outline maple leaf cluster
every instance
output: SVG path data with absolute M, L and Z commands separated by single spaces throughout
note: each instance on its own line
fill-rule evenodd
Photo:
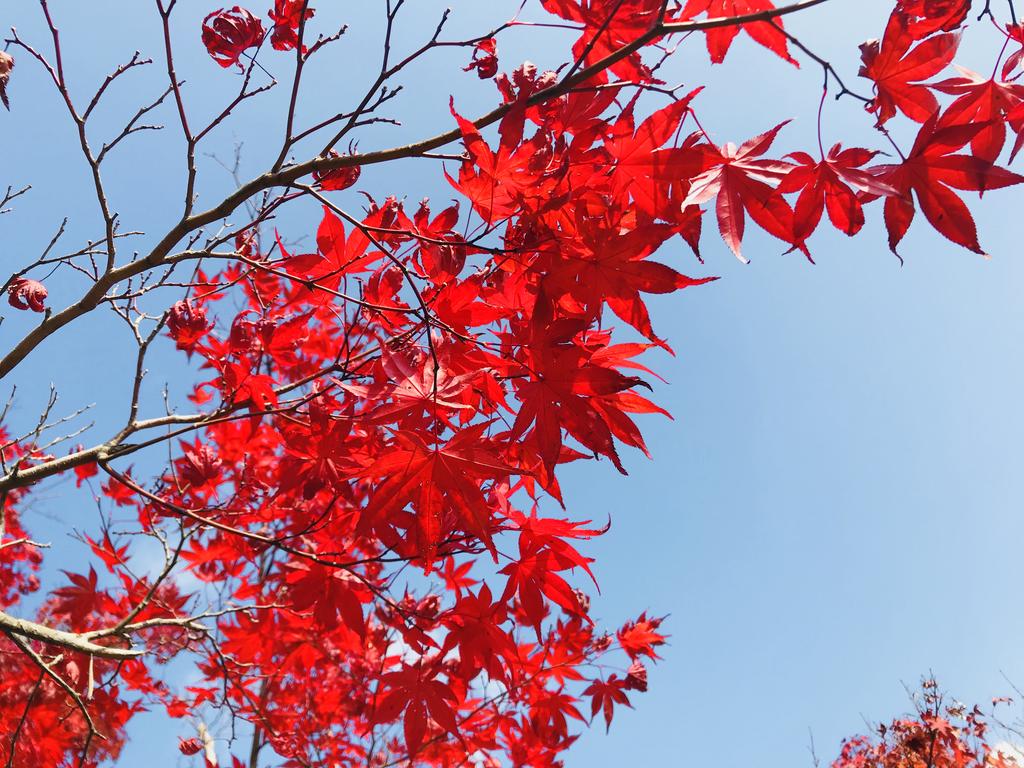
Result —
M 1019 768 L 1020 751 L 1005 741 L 997 742 L 993 737 L 993 722 L 999 722 L 992 715 L 988 715 L 978 706 L 968 707 L 962 703 L 950 700 L 939 690 L 934 679 L 925 679 L 914 696 L 916 708 L 912 714 L 878 725 L 873 736 L 856 736 L 844 741 L 838 758 L 831 763 L 832 768 Z M 993 706 L 1012 704 L 1010 698 L 993 699 Z
M 658 166 L 640 170 L 641 178 L 655 174 L 672 181 L 679 212 L 692 216 L 688 240 L 694 247 L 700 232 L 700 206 L 714 201 L 719 234 L 737 257 L 745 261 L 742 249 L 748 215 L 761 229 L 811 258 L 808 242 L 825 214 L 838 231 L 853 237 L 865 224 L 864 205 L 884 198 L 884 221 L 894 254 L 919 209 L 938 233 L 955 243 L 982 255 L 973 215 L 954 190 L 985 192 L 1021 183 L 1023 176 L 996 165 L 1010 133 L 1016 134 L 1010 162 L 1024 144 L 1024 85 L 1019 85 L 1022 39 L 1019 25 L 1009 24 L 1003 32 L 1006 42 L 991 78 L 960 68 L 960 77 L 932 80 L 954 61 L 970 2 L 943 3 L 899 2 L 890 16 L 883 38 L 862 44 L 860 75 L 873 83 L 873 97 L 858 97 L 842 81 L 840 94 L 862 99 L 889 143 L 888 122 L 899 114 L 920 125 L 914 145 L 905 154 L 895 143 L 885 149 L 898 154 L 900 162 L 871 165 L 881 150 L 835 145 L 826 153 L 793 152 L 786 158 L 766 158 L 786 122 L 740 144 L 715 144 L 696 122 L 696 130 L 669 150 L 656 146 L 640 148 L 646 163 Z M 597 60 L 649 27 L 649 17 L 659 13 L 660 3 L 631 3 L 627 20 L 609 23 L 610 4 L 551 3 L 546 6 L 561 17 L 584 23 L 584 32 L 574 51 L 588 62 Z M 712 27 L 705 33 L 712 62 L 722 63 L 741 30 L 783 59 L 794 63 L 782 21 L 770 20 Z M 712 19 L 754 14 L 775 8 L 771 2 L 690 0 L 666 25 L 684 25 L 704 13 Z M 611 69 L 620 78 L 640 83 L 657 82 L 636 53 Z M 646 213 L 668 211 L 668 199 L 647 206 Z M 938 95 L 957 97 L 943 108 Z M 826 88 L 836 71 L 826 65 Z M 647 203 L 630 190 L 635 205 Z
M 641 357 L 652 348 L 672 350 L 655 328 L 646 300 L 714 281 L 673 267 L 670 247 L 683 245 L 701 259 L 702 218 L 711 205 L 723 242 L 740 259 L 748 220 L 810 259 L 809 240 L 824 220 L 848 236 L 863 231 L 866 206 L 879 199 L 894 252 L 919 208 L 931 225 L 952 242 L 981 253 L 974 220 L 955 190 L 986 192 L 1024 181 L 997 163 L 1012 132 L 1022 144 L 1021 28 L 1009 25 L 992 79 L 972 74 L 933 82 L 954 58 L 969 3 L 897 2 L 881 41 L 862 45 L 862 74 L 874 84 L 867 121 L 882 129 L 900 115 L 920 126 L 913 147 L 897 161 L 876 165 L 879 150 L 841 144 L 772 157 L 786 122 L 739 143 L 715 143 L 697 121 L 703 91 L 661 88 L 658 58 L 673 35 L 703 29 L 712 62 L 723 61 L 740 32 L 789 62 L 791 37 L 768 0 L 695 0 L 679 5 L 650 0 L 543 0 L 543 9 L 572 24 L 569 74 L 523 65 L 501 72 L 495 31 L 466 42 L 466 70 L 494 83 L 496 111 L 475 120 L 449 102 L 453 130 L 418 155 L 455 142 L 459 153 L 443 155 L 443 178 L 458 199 L 442 208 L 356 189 L 367 165 L 383 156 L 335 151 L 333 141 L 299 173 L 283 159 L 260 179 L 278 179 L 287 192 L 242 227 L 225 222 L 187 286 L 157 323 L 201 379 L 188 396 L 199 415 L 173 414 L 131 425 L 110 442 L 57 458 L 28 439 L 3 441 L 16 470 L 2 481 L 6 525 L 0 563 L 0 623 L 19 596 L 35 592 L 40 606 L 32 629 L 8 621 L 0 647 L 5 671 L 0 691 L 0 759 L 11 765 L 96 765 L 116 759 L 132 716 L 156 708 L 182 724 L 176 749 L 214 765 L 219 746 L 189 724 L 226 712 L 251 724 L 255 752 L 272 751 L 284 766 L 413 764 L 554 767 L 590 720 L 611 724 L 616 711 L 648 688 L 648 668 L 668 639 L 659 619 L 644 612 L 611 633 L 596 627 L 589 603 L 597 582 L 586 546 L 608 530 L 571 511 L 558 477 L 564 464 L 590 459 L 621 471 L 647 447 L 640 427 L 648 417 L 668 416 L 651 395 L 656 375 Z M 69 471 L 103 506 L 135 525 L 130 535 L 107 526 L 82 537 L 93 566 L 67 572 L 45 592 L 35 575 L 43 559 L 24 533 L 18 509 L 36 479 Z M 260 17 L 238 6 L 207 15 L 201 37 L 213 61 L 228 69 L 267 36 Z M 277 0 L 270 12 L 272 48 L 295 51 L 298 67 L 323 44 L 303 44 L 311 3 Z M 308 247 L 293 246 L 270 225 L 277 207 L 297 197 L 317 202 L 315 236 Z M 6 284 L 12 308 L 45 312 L 46 286 L 19 274 Z M 165 470 L 146 478 L 125 463 L 130 452 L 161 442 L 173 452 Z M 161 544 L 167 565 L 156 577 L 132 568 L 134 541 L 144 536 Z M 889 766 L 879 744 L 852 740 L 839 767 Z M 195 664 L 198 678 L 182 687 L 167 670 L 167 662 Z M 168 428 L 168 438 L 127 443 L 125 436 L 155 426 Z

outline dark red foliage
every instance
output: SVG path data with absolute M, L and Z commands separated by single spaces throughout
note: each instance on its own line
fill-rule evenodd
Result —
M 831 768 L 1021 768 L 1020 751 L 1006 740 L 999 742 L 993 727 L 999 720 L 976 706 L 970 708 L 959 702 L 947 699 L 939 690 L 934 680 L 927 679 L 915 695 L 916 710 L 912 713 L 878 725 L 873 736 L 857 736 L 844 741 L 838 758 L 831 763 Z M 1012 702 L 1008 699 L 994 699 L 993 706 Z M 1016 734 L 1006 733 L 1013 739 Z

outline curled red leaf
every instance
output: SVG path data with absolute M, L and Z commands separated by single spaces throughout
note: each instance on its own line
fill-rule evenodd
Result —
M 193 351 L 200 338 L 211 328 L 204 308 L 195 305 L 188 299 L 176 302 L 168 312 L 167 323 L 169 334 L 176 342 L 178 350 L 189 352 Z
M 43 312 L 46 308 L 44 303 L 48 293 L 46 287 L 38 281 L 22 277 L 18 277 L 12 281 L 8 288 L 9 304 L 13 307 L 20 310 L 31 310 L 37 312 Z
M 497 45 L 495 38 L 488 38 L 476 44 L 471 62 L 463 70 L 468 71 L 476 69 L 478 77 L 482 79 L 490 79 L 496 75 L 498 70 Z
M 187 756 L 191 756 L 197 754 L 203 750 L 203 745 L 197 738 L 190 738 L 188 739 L 180 739 L 178 748 L 181 753 Z
M 361 168 L 358 164 L 323 172 L 314 172 L 314 178 L 323 191 L 338 191 L 346 189 L 354 185 L 358 180 L 361 174 Z M 333 150 L 329 153 L 329 157 L 335 158 L 343 156 Z
M 204 19 L 202 27 L 202 40 L 212 58 L 221 66 L 226 68 L 236 64 L 240 67 L 239 58 L 244 51 L 261 43 L 265 34 L 262 22 L 249 11 L 236 5 L 230 9 L 214 11 Z

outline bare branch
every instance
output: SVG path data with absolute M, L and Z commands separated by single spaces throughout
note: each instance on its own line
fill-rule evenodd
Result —
M 31 189 L 31 185 L 26 185 L 26 186 L 14 192 L 12 186 L 8 186 L 5 193 L 0 201 L 0 214 L 8 213 L 13 209 L 6 207 L 11 201 L 20 196 L 25 194 Z
M 121 65 L 112 73 L 108 75 L 97 91 L 93 98 L 82 115 L 82 120 L 87 120 L 95 108 L 99 103 L 104 93 L 113 81 L 133 67 L 148 65 L 152 63 L 152 59 L 140 59 L 140 51 L 135 51 L 131 59 L 125 64 Z
M 168 95 L 172 92 L 172 87 L 168 87 L 157 100 L 146 106 L 140 108 L 134 116 L 116 137 L 103 145 L 97 157 L 97 162 L 102 163 L 107 154 L 117 146 L 126 137 L 137 132 L 147 130 L 162 130 L 163 126 L 155 125 L 137 125 L 138 121 L 148 113 L 161 105 Z

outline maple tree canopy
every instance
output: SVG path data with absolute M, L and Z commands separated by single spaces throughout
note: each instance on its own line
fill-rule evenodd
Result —
M 148 746 L 212 766 L 556 766 L 587 723 L 609 724 L 643 690 L 666 639 L 660 618 L 643 612 L 618 627 L 597 627 L 588 612 L 596 579 L 587 541 L 608 531 L 564 500 L 558 477 L 562 464 L 593 459 L 622 474 L 646 447 L 635 416 L 666 413 L 655 401 L 645 350 L 670 347 L 653 325 L 645 297 L 701 288 L 715 277 L 701 257 L 704 218 L 740 260 L 747 226 L 759 227 L 795 258 L 812 258 L 815 233 L 828 226 L 850 236 L 882 226 L 895 253 L 911 225 L 934 228 L 955 248 L 984 253 L 962 191 L 989 195 L 1024 179 L 1008 167 L 1024 145 L 1024 29 L 1011 3 L 986 3 L 969 31 L 970 0 L 900 0 L 843 67 L 860 65 L 860 81 L 848 80 L 785 27 L 792 13 L 828 15 L 827 0 L 527 0 L 516 17 L 462 39 L 448 37 L 445 15 L 411 51 L 391 45 L 403 0 L 387 2 L 380 71 L 368 71 L 365 95 L 308 124 L 301 103 L 335 98 L 303 87 L 303 70 L 346 31 L 326 28 L 311 0 L 275 0 L 272 8 L 207 7 L 189 31 L 205 48 L 196 82 L 182 80 L 177 0 L 155 0 L 151 20 L 162 42 L 89 86 L 66 76 L 74 64 L 48 0 L 39 0 L 41 39 L 11 34 L 0 57 L 2 120 L 32 120 L 35 94 L 19 87 L 21 72 L 34 67 L 59 94 L 98 204 L 97 238 L 65 247 L 64 227 L 4 283 L 9 305 L 0 375 L 13 383 L 47 339 L 74 335 L 91 313 L 110 312 L 125 322 L 138 349 L 127 421 L 78 435 L 54 403 L 26 431 L 3 410 L 0 491 L 0 763 L 8 768 L 115 764 L 136 713 L 166 712 L 165 740 Z M 658 72 L 674 52 L 705 45 L 712 62 L 723 62 L 740 34 L 792 65 L 822 68 L 822 110 L 830 95 L 864 102 L 860 133 L 825 135 L 818 112 L 818 146 L 786 148 L 788 115 L 772 116 L 760 136 L 709 137 L 698 117 L 715 92 L 663 83 Z M 1012 765 L 985 745 L 981 714 L 946 708 L 936 695 L 916 716 L 845 745 L 838 768 Z M 145 237 L 120 217 L 103 175 L 108 157 L 145 138 L 157 113 L 182 143 L 181 177 L 146 182 L 181 185 L 184 202 Z M 289 91 L 276 158 L 220 200 L 199 193 L 200 163 L 211 133 L 273 88 Z M 386 127 L 404 75 L 455 46 L 465 68 L 450 73 L 452 99 L 435 107 L 448 129 L 401 146 L 388 146 Z M 80 514 L 61 519 L 77 536 L 85 566 L 70 568 L 49 555 L 25 511 L 35 495 L 60 480 L 73 480 Z M 372 197 L 359 183 L 371 165 L 427 163 L 457 199 L 451 205 L 405 204 L 403 189 Z M 98 135 L 93 117 L 109 86 L 148 64 L 166 71 L 166 81 L 114 135 Z M 170 337 L 195 383 L 180 406 L 148 413 L 147 354 Z M 558 29 L 562 66 L 552 72 L 502 57 L 502 40 L 540 24 Z M 234 83 L 238 94 L 203 119 L 188 108 L 203 80 Z M 989 41 L 993 75 L 953 67 L 964 33 Z M 492 111 L 470 115 L 458 95 L 460 81 L 493 80 Z M 317 206 L 316 233 L 286 232 L 277 213 L 300 204 Z M 16 211 L 25 188 L 12 185 L 0 203 L 0 225 L 31 227 Z M 912 126 L 917 139 L 905 147 L 890 136 L 894 125 Z M 155 570 L 137 567 L 139 550 L 163 553 Z M 230 721 L 232 739 L 214 739 L 208 723 Z

